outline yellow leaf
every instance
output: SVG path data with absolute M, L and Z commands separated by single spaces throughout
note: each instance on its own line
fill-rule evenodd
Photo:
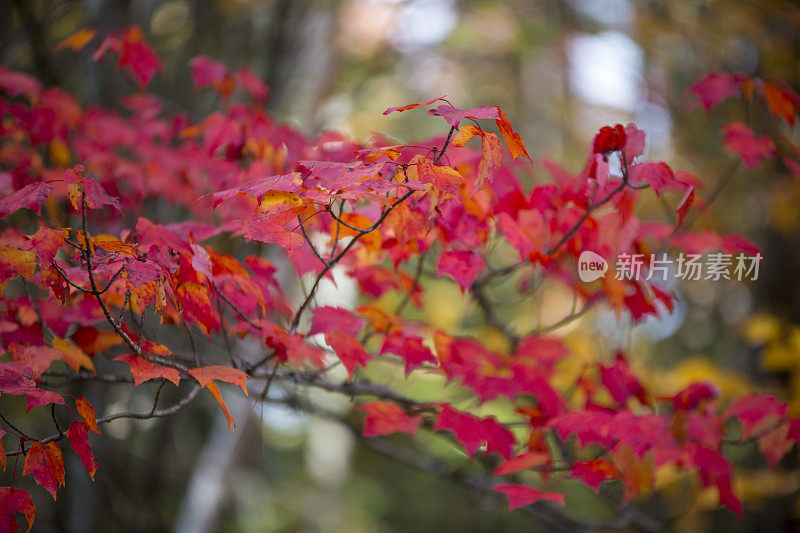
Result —
M 782 343 L 770 343 L 764 351 L 761 361 L 761 366 L 765 369 L 771 371 L 781 371 L 791 369 L 797 365 L 798 361 L 798 355 Z
M 80 367 L 86 368 L 94 372 L 95 368 L 90 357 L 78 347 L 66 340 L 59 338 L 53 338 L 52 347 L 62 353 L 64 361 L 77 372 L 79 371 Z
M 717 385 L 720 389 L 723 396 L 728 398 L 735 397 L 740 397 L 752 390 L 752 386 L 744 376 L 725 370 L 705 359 L 698 357 L 693 357 L 682 362 L 673 369 L 667 372 L 657 372 L 647 377 L 647 386 L 654 391 L 665 394 L 673 394 L 683 389 L 692 383 L 700 381 L 708 381 Z
M 271 207 L 278 206 L 278 205 L 288 207 L 300 205 L 301 201 L 299 197 L 296 193 L 282 191 L 272 190 L 266 193 L 262 198 L 260 205 L 261 210 L 265 212 L 269 211 Z
M 59 43 L 55 48 L 55 52 L 62 49 L 69 48 L 75 51 L 80 51 L 93 39 L 96 34 L 96 30 L 85 28 L 79 30 Z
M 745 326 L 743 334 L 746 340 L 752 344 L 762 344 L 774 339 L 780 335 L 781 327 L 780 323 L 776 317 L 766 314 L 759 314 L 750 318 Z
M 0 265 L 15 272 L 24 278 L 30 277 L 35 273 L 36 267 L 36 255 L 31 252 L 22 250 L 12 246 L 0 247 Z
M 71 158 L 71 153 L 67 144 L 59 138 L 54 138 L 49 145 L 49 152 L 51 160 L 58 167 L 66 168 L 70 166 Z
M 481 129 L 473 125 L 469 124 L 466 124 L 461 127 L 459 131 L 453 138 L 451 142 L 452 146 L 460 147 L 464 146 L 469 140 L 476 136 L 482 136 L 483 133 Z

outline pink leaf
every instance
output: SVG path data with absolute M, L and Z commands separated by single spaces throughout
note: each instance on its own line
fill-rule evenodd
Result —
M 0 487 L 0 531 L 9 532 L 17 530 L 18 526 L 17 522 L 14 516 L 15 512 L 23 513 L 26 518 L 28 525 L 26 533 L 30 533 L 35 517 L 35 507 L 32 499 L 29 493 L 22 489 L 11 487 Z
M 30 184 L 0 200 L 0 217 L 4 217 L 22 208 L 30 209 L 39 214 L 41 206 L 52 190 L 52 186 L 44 182 L 37 182 Z
M 201 88 L 210 87 L 226 78 L 229 74 L 227 66 L 222 63 L 205 56 L 196 56 L 189 61 L 189 65 L 191 69 L 192 79 L 196 88 Z
M 43 390 L 44 389 L 35 388 L 26 392 L 27 411 L 29 411 L 35 407 L 52 404 L 64 404 L 63 396 L 55 392 Z
M 787 404 L 779 400 L 774 396 L 770 395 L 759 395 L 751 394 L 740 399 L 732 404 L 725 413 L 723 418 L 727 419 L 733 417 L 739 418 L 744 428 L 743 437 L 747 438 L 753 433 L 755 429 L 762 429 L 763 425 L 772 423 L 779 419 L 785 417 L 787 410 Z
M 332 332 L 335 330 L 340 330 L 355 338 L 364 326 L 365 321 L 344 308 L 327 306 L 313 308 L 312 313 L 313 317 L 311 327 L 307 335 Z
M 630 167 L 630 182 L 634 185 L 638 185 L 643 181 L 647 181 L 653 189 L 656 194 L 660 194 L 663 189 L 683 190 L 686 186 L 677 180 L 671 168 L 665 162 L 649 162 L 634 165 Z
M 441 105 L 428 111 L 431 116 L 442 116 L 451 127 L 458 129 L 462 119 L 488 119 L 495 120 L 499 119 L 498 109 L 497 106 L 482 106 L 466 110 L 457 109 L 449 105 Z
M 484 261 L 479 255 L 468 251 L 450 251 L 441 254 L 437 267 L 437 276 L 447 275 L 457 282 L 463 290 L 468 290 L 480 271 L 486 268 Z
M 744 124 L 739 122 L 733 122 L 723 126 L 724 137 L 723 144 L 731 151 L 740 155 L 746 167 L 752 169 L 761 165 L 766 159 L 775 155 L 775 146 L 772 140 L 765 136 L 756 136 L 752 130 Z
M 737 97 L 740 93 L 741 80 L 739 76 L 733 74 L 717 73 L 711 73 L 706 76 L 695 83 L 692 87 L 688 89 L 688 93 L 696 95 L 704 109 L 707 111 L 722 101 L 730 97 Z

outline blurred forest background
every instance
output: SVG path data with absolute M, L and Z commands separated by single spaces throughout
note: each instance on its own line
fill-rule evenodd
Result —
M 686 90 L 696 78 L 715 70 L 748 72 L 800 88 L 800 6 L 787 0 L 470 0 L 458 2 L 447 0 L 10 0 L 0 3 L 0 61 L 70 91 L 84 102 L 113 105 L 136 88 L 106 64 L 96 64 L 87 53 L 52 52 L 58 42 L 85 26 L 101 33 L 138 23 L 166 65 L 148 88 L 174 110 L 200 118 L 220 104 L 212 93 L 194 91 L 187 61 L 200 54 L 259 73 L 270 86 L 269 110 L 311 136 L 333 128 L 363 140 L 376 131 L 403 141 L 442 134 L 440 122 L 419 111 L 384 118 L 384 108 L 446 95 L 458 108 L 499 104 L 523 136 L 534 159 L 553 159 L 578 172 L 593 134 L 603 125 L 633 121 L 649 135 L 648 157 L 696 173 L 711 191 L 734 159 L 722 150 L 718 126 L 723 121 L 747 118 L 741 101 L 729 101 L 710 116 L 691 106 Z M 70 481 L 56 502 L 38 506 L 37 531 L 449 531 L 548 530 L 547 524 L 521 512 L 505 513 L 502 502 L 391 461 L 332 422 L 229 399 L 239 426 L 231 437 L 215 405 L 199 402 L 171 418 L 151 421 L 120 421 L 109 425 L 95 451 L 100 466 L 93 487 L 79 464 L 67 464 Z M 578 359 L 591 357 L 597 341 L 629 347 L 633 363 L 665 389 L 676 390 L 695 378 L 715 380 L 727 394 L 755 388 L 773 390 L 800 407 L 800 185 L 774 163 L 752 172 L 739 170 L 695 228 L 712 227 L 720 233 L 740 232 L 761 246 L 765 258 L 756 283 L 691 281 L 675 288 L 682 300 L 672 317 L 635 327 L 617 324 L 612 314 L 594 313 L 563 330 Z M 750 511 L 741 523 L 730 513 L 713 509 L 716 500 L 665 476 L 644 509 L 676 529 L 771 530 L 798 526 L 800 478 L 780 471 L 739 479 L 738 487 Z M 459 290 L 452 284 L 426 280 L 429 296 L 422 314 L 433 324 L 443 328 L 462 319 Z M 546 322 L 568 313 L 571 299 L 555 289 L 541 294 L 530 314 Z M 605 518 L 614 512 L 587 497 L 586 503 L 571 511 L 585 517 Z M 129 398 L 105 399 L 111 411 Z M 352 407 L 343 399 L 327 398 L 345 411 Z M 655 198 L 647 209 L 662 210 Z M 537 179 L 549 179 L 536 165 Z

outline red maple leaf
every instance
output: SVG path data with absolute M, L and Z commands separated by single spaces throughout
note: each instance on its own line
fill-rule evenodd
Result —
M 28 412 L 35 407 L 52 404 L 64 404 L 64 397 L 58 393 L 37 388 L 32 388 L 26 392 L 26 398 L 27 410 Z
M 334 330 L 325 334 L 325 342 L 328 343 L 337 355 L 348 373 L 348 378 L 352 378 L 354 371 L 358 365 L 365 367 L 370 360 L 374 359 L 373 355 L 369 354 L 358 340 L 344 331 L 340 330 Z
M 738 515 L 742 516 L 743 510 L 741 502 L 734 492 L 732 486 L 732 466 L 728 460 L 716 452 L 702 447 L 690 446 L 688 451 L 693 464 L 698 467 L 701 482 L 704 487 L 715 485 L 718 490 L 720 505 L 725 506 Z
M 422 415 L 410 417 L 394 403 L 386 401 L 379 401 L 363 404 L 359 406 L 359 410 L 364 411 L 367 415 L 364 422 L 363 435 L 366 437 L 380 436 L 398 432 L 406 433 L 414 435 L 422 422 Z
M 196 56 L 189 61 L 193 81 L 196 88 L 214 87 L 222 98 L 227 98 L 231 94 L 234 84 L 234 80 L 226 65 L 222 63 L 205 56 Z
M 235 74 L 236 85 L 248 92 L 257 103 L 263 103 L 267 98 L 269 94 L 269 88 L 264 81 L 254 74 L 250 69 L 244 67 L 237 70 Z
M 772 395 L 762 395 L 750 394 L 736 401 L 728 408 L 723 416 L 724 420 L 735 416 L 742 424 L 743 428 L 743 438 L 747 438 L 755 431 L 769 425 L 786 416 L 787 408 L 787 404 L 781 401 Z
M 120 34 L 115 33 L 108 36 L 99 46 L 94 53 L 93 57 L 95 61 L 100 61 L 107 52 L 118 53 L 118 59 L 117 66 L 128 70 L 139 85 L 140 89 L 145 89 L 155 72 L 162 70 L 163 66 L 159 58 L 145 40 L 140 26 L 130 26 Z
M 80 422 L 76 421 L 71 424 L 67 432 L 67 436 L 75 453 L 80 457 L 81 461 L 94 482 L 94 476 L 98 466 L 94 459 L 91 448 L 88 442 L 88 434 L 87 430 L 88 426 L 85 422 Z
M 418 161 L 417 170 L 420 181 L 424 183 L 430 183 L 442 191 L 450 194 L 454 196 L 458 196 L 459 188 L 464 179 L 459 172 L 451 167 L 435 165 L 429 158 L 422 158 Z
M 449 251 L 441 254 L 437 267 L 437 276 L 447 275 L 457 282 L 463 290 L 468 290 L 480 271 L 486 268 L 484 261 L 479 255 L 469 251 Z
M 41 206 L 52 190 L 52 186 L 44 182 L 38 182 L 30 184 L 3 198 L 0 202 L 0 217 L 4 217 L 22 208 L 30 209 L 39 215 Z
M 696 82 L 693 86 L 688 89 L 688 93 L 696 95 L 704 109 L 707 111 L 725 99 L 738 96 L 741 91 L 741 83 L 742 79 L 740 75 L 723 73 L 711 73 Z
M 33 101 L 39 96 L 42 91 L 42 84 L 32 76 L 6 68 L 4 65 L 0 65 L 0 88 L 10 96 L 15 97 L 19 95 L 25 95 L 29 100 Z
M 677 227 L 681 226 L 687 214 L 689 209 L 695 201 L 695 187 L 691 185 L 687 187 L 687 188 L 675 211 L 678 215 L 678 222 Z
M 515 159 L 520 156 L 526 157 L 530 161 L 532 161 L 526 150 L 524 141 L 520 135 L 515 132 L 510 122 L 504 114 L 498 108 L 498 114 L 499 118 L 495 121 L 513 158 Z
M 496 421 L 495 417 L 480 418 L 456 410 L 445 404 L 441 409 L 434 424 L 434 431 L 449 431 L 453 433 L 458 441 L 472 458 L 481 446 L 486 446 L 486 453 L 496 452 L 506 459 L 511 459 L 512 450 L 516 440 L 511 432 Z
M 224 381 L 235 385 L 241 388 L 243 392 L 247 395 L 246 381 L 249 376 L 243 371 L 232 367 L 215 365 L 211 365 L 202 367 L 191 369 L 186 372 L 195 378 L 202 387 L 206 387 L 214 380 Z
M 443 117 L 448 124 L 453 128 L 458 129 L 460 125 L 460 121 L 466 118 L 475 120 L 484 119 L 490 119 L 495 120 L 499 119 L 499 110 L 497 106 L 482 106 L 466 110 L 457 109 L 450 105 L 441 105 L 428 111 L 430 115 Z
M 792 127 L 795 125 L 797 108 L 800 99 L 796 93 L 790 89 L 785 89 L 774 83 L 766 82 L 761 85 L 765 100 L 770 111 L 774 116 L 783 119 Z
M 48 369 L 53 361 L 62 360 L 62 355 L 59 351 L 47 346 L 24 346 L 14 343 L 7 348 L 13 360 L 26 366 L 31 370 L 29 376 L 34 379 L 38 379 L 44 371 Z
M 14 514 L 17 512 L 23 513 L 27 521 L 28 525 L 26 533 L 30 533 L 35 517 L 35 507 L 32 499 L 29 493 L 21 489 L 13 487 L 0 487 L 0 531 L 9 532 L 16 531 L 18 527 Z
M 513 474 L 520 471 L 544 466 L 550 462 L 550 454 L 546 452 L 539 452 L 537 451 L 524 454 L 508 460 L 503 463 L 495 469 L 492 475 L 496 476 Z
M 100 434 L 97 424 L 95 411 L 89 402 L 85 397 L 81 396 L 76 399 L 76 407 L 78 412 L 84 420 L 88 428 L 98 434 Z
M 600 484 L 609 479 L 618 479 L 620 474 L 610 461 L 603 459 L 597 459 L 589 461 L 579 461 L 575 462 L 569 477 L 580 479 L 595 491 L 599 491 Z
M 36 441 L 31 447 L 26 455 L 23 470 L 23 475 L 33 474 L 35 482 L 47 490 L 55 501 L 57 490 L 64 485 L 65 473 L 62 453 L 57 443 L 51 442 L 44 445 Z
M 553 501 L 563 506 L 564 504 L 564 494 L 543 492 L 524 485 L 510 484 L 504 484 L 494 487 L 495 491 L 504 494 L 507 498 L 510 510 L 526 506 L 540 500 L 548 500 Z
M 646 405 L 649 403 L 645 389 L 631 371 L 625 359 L 619 354 L 617 359 L 613 365 L 601 365 L 600 369 L 601 381 L 603 385 L 609 392 L 616 403 L 620 406 L 625 406 L 629 397 L 637 398 L 641 403 Z
M 686 185 L 677 179 L 672 169 L 665 162 L 649 162 L 632 165 L 630 168 L 630 183 L 634 185 L 638 185 L 643 181 L 648 182 L 656 194 L 660 194 L 664 189 L 681 190 L 685 189 Z
M 85 199 L 86 205 L 89 209 L 97 209 L 109 205 L 121 212 L 121 207 L 117 198 L 109 196 L 98 182 L 94 179 L 85 175 L 85 167 L 77 164 L 74 168 L 68 169 L 64 172 L 64 180 L 67 182 L 69 195 L 72 207 L 75 211 L 80 212 L 83 199 Z
M 313 308 L 312 313 L 313 317 L 311 327 L 307 335 L 312 335 L 320 333 L 327 333 L 339 330 L 353 337 L 357 336 L 363 327 L 365 323 L 364 319 L 358 317 L 351 312 L 341 307 L 323 306 Z
M 752 130 L 746 125 L 740 122 L 733 122 L 726 125 L 722 128 L 725 135 L 723 143 L 729 150 L 740 155 L 746 167 L 752 169 L 761 165 L 766 159 L 775 155 L 775 146 L 772 140 L 765 136 L 756 136 Z
M 204 199 L 209 197 L 213 197 L 213 207 L 215 208 L 225 201 L 240 195 L 246 194 L 251 196 L 261 203 L 264 196 L 271 191 L 280 191 L 294 193 L 301 193 L 302 178 L 299 172 L 293 172 L 288 174 L 278 175 L 252 179 L 243 183 L 236 187 L 203 196 L 199 199 Z
M 412 336 L 407 336 L 399 332 L 392 332 L 387 335 L 380 352 L 382 354 L 389 353 L 393 353 L 400 356 L 405 362 L 405 372 L 407 376 L 413 369 L 421 366 L 426 362 L 437 363 L 437 359 L 433 354 L 430 349 L 425 346 L 421 338 Z
M 719 397 L 720 393 L 719 387 L 712 383 L 701 382 L 697 383 L 693 383 L 671 398 L 673 407 L 677 410 L 687 411 L 691 411 L 697 408 L 701 403 L 709 401 Z
M 387 109 L 383 112 L 383 115 L 387 115 L 394 112 L 401 112 L 417 108 L 421 106 L 425 106 L 430 105 L 438 101 L 445 101 L 445 95 L 431 100 L 426 102 L 411 104 L 406 105 L 397 107 L 391 107 Z
M 180 381 L 180 371 L 174 368 L 157 365 L 143 358 L 133 354 L 123 354 L 113 360 L 125 362 L 129 364 L 131 373 L 133 376 L 135 386 L 152 379 L 163 378 L 178 386 Z
M 624 127 L 620 124 L 613 126 L 603 126 L 594 138 L 592 146 L 592 153 L 597 154 L 604 154 L 609 152 L 620 151 L 626 147 L 627 139 L 627 134 Z

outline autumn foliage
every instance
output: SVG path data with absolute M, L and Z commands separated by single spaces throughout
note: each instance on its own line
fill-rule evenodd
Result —
M 624 253 L 656 254 L 665 251 L 755 253 L 759 247 L 738 236 L 691 230 L 693 221 L 704 209 L 704 179 L 646 158 L 646 134 L 634 124 L 605 126 L 596 135 L 581 171 L 574 175 L 551 160 L 534 161 L 508 118 L 495 105 L 460 110 L 444 97 L 385 110 L 389 121 L 396 112 L 427 113 L 442 125 L 442 136 L 403 145 L 377 135 L 362 143 L 330 131 L 312 139 L 269 116 L 263 109 L 269 87 L 246 68 L 234 71 L 206 56 L 189 62 L 196 89 L 217 92 L 222 108 L 195 122 L 168 111 L 145 87 L 163 66 L 139 28 L 133 27 L 101 37 L 86 29 L 59 44 L 60 54 L 79 53 L 91 44 L 95 61 L 113 61 L 139 88 L 116 109 L 80 105 L 70 94 L 0 66 L 0 214 L 3 218 L 0 249 L 2 363 L 0 369 L 2 467 L 16 476 L 29 476 L 55 499 L 65 482 L 64 454 L 77 454 L 92 480 L 98 468 L 91 446 L 103 446 L 103 426 L 119 418 L 166 418 L 202 394 L 211 395 L 235 429 L 223 396 L 241 391 L 255 401 L 267 399 L 273 382 L 340 392 L 358 401 L 356 424 L 366 438 L 431 431 L 453 441 L 474 461 L 484 465 L 488 482 L 514 509 L 547 499 L 543 505 L 565 506 L 559 482 L 573 477 L 595 490 L 611 479 L 624 485 L 623 505 L 653 489 L 657 471 L 666 465 L 695 473 L 700 485 L 717 489 L 720 504 L 740 515 L 744 509 L 732 485 L 737 472 L 726 450 L 753 441 L 772 467 L 795 448 L 800 424 L 780 399 L 770 395 L 749 395 L 723 403 L 714 383 L 702 382 L 669 392 L 649 390 L 621 351 L 581 369 L 575 382 L 564 384 L 559 370 L 571 364 L 571 351 L 557 331 L 591 307 L 607 307 L 635 322 L 672 312 L 676 295 L 655 281 L 608 277 L 586 284 L 577 279 L 576 260 L 584 249 L 610 259 Z M 533 290 L 544 278 L 577 294 L 578 309 L 559 323 L 525 331 L 501 313 L 490 295 L 493 284 L 513 282 L 521 294 Z M 763 104 L 776 120 L 793 127 L 800 98 L 787 87 L 743 74 L 710 74 L 689 90 L 707 112 L 728 97 Z M 491 343 L 465 326 L 445 332 L 412 317 L 424 299 L 425 275 L 449 279 L 480 308 L 482 319 L 504 341 Z M 740 121 L 722 125 L 723 146 L 751 169 L 771 158 L 800 175 L 800 151 L 788 136 L 761 135 Z M 61 387 L 84 380 L 122 382 L 134 388 L 154 379 L 158 384 L 151 410 L 98 415 L 86 398 L 60 394 Z M 375 359 L 395 363 L 405 378 L 419 373 L 440 378 L 442 394 L 412 398 L 364 374 Z M 33 525 L 35 496 L 12 485 L 0 488 L 0 531 L 16 530 L 20 516 Z M 315 306 L 317 290 L 337 269 L 357 282 L 359 307 Z M 52 410 L 52 430 L 44 434 L 30 434 L 24 416 L 12 421 L 7 406 L 22 401 L 29 416 Z M 661 195 L 674 213 L 673 224 L 638 214 L 637 207 L 646 195 Z M 480 410 L 492 401 L 511 405 L 512 416 L 492 415 Z M 148 217 L 153 203 L 168 204 L 172 219 Z M 229 346 L 247 339 L 260 348 L 246 357 Z M 299 299 L 289 294 L 287 276 L 307 282 Z M 325 411 L 289 395 L 282 400 L 300 410 Z M 164 388 L 177 388 L 181 399 L 166 406 L 160 396 Z M 203 338 L 228 346 L 227 355 L 204 350 Z M 329 378 L 329 371 L 341 363 L 347 373 L 344 380 Z M 279 272 L 277 257 L 291 272 Z

